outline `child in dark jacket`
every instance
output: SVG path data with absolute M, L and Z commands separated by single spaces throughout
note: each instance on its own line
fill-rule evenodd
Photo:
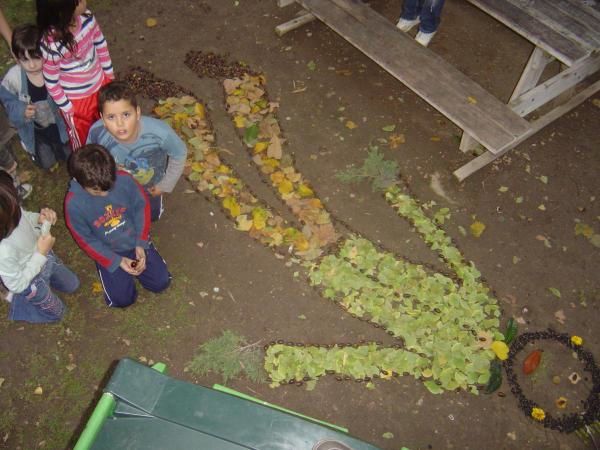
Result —
M 138 278 L 143 287 L 153 292 L 161 292 L 169 286 L 171 278 L 165 262 L 149 240 L 150 208 L 147 196 L 141 186 L 127 172 L 117 171 L 114 159 L 104 147 L 94 144 L 88 144 L 72 154 L 68 162 L 68 170 L 72 179 L 65 200 L 65 215 L 67 226 L 76 242 L 96 263 L 107 305 L 114 307 L 125 307 L 134 303 L 137 296 L 134 277 Z

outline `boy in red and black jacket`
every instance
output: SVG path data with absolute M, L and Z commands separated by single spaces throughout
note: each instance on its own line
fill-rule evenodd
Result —
M 68 162 L 68 171 L 72 178 L 64 204 L 66 223 L 77 244 L 95 261 L 104 291 L 106 304 L 113 307 L 125 307 L 134 303 L 137 296 L 134 277 L 138 278 L 143 287 L 153 292 L 163 291 L 169 286 L 171 278 L 164 261 L 149 240 L 150 210 L 148 199 L 142 187 L 125 171 L 117 171 L 115 161 L 108 151 L 100 145 L 88 144 L 72 154 Z

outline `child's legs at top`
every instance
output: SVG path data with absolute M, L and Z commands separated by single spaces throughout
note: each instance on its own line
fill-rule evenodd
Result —
M 418 18 L 423 2 L 423 0 L 404 0 L 402 8 L 401 18 L 407 20 L 414 20 Z
M 35 160 L 38 165 L 44 169 L 48 169 L 55 165 L 59 161 L 66 161 L 70 153 L 69 147 L 61 142 L 59 133 L 56 125 L 51 125 L 42 129 L 36 128 L 34 132 L 35 134 Z
M 439 25 L 441 17 L 442 10 L 444 5 L 444 0 L 423 0 L 420 12 L 420 30 L 424 33 L 432 33 L 436 31 Z
M 51 145 L 48 141 L 44 133 L 37 129 L 34 130 L 35 142 L 35 151 L 34 162 L 40 167 L 45 170 L 49 169 L 56 164 L 57 161 L 55 156 Z
M 144 288 L 152 292 L 160 292 L 166 289 L 170 285 L 171 275 L 168 271 L 166 263 L 152 244 L 149 247 L 146 251 L 146 269 L 138 277 L 138 279 Z
M 66 309 L 60 298 L 53 293 L 50 288 L 47 277 L 48 273 L 44 270 L 46 266 L 32 281 L 29 287 L 20 293 L 13 295 L 9 313 L 9 320 L 20 320 L 35 323 L 45 323 L 59 321 L 62 317 Z
M 163 195 L 156 196 L 152 196 L 147 190 L 146 193 L 150 202 L 151 216 L 151 221 L 154 222 L 160 219 L 164 211 Z
M 76 132 L 78 136 L 80 145 L 85 145 L 88 136 L 89 130 L 95 121 L 97 121 L 100 117 L 98 109 L 98 91 L 86 97 L 79 99 L 69 99 L 74 106 L 73 124 L 69 124 L 66 120 L 67 126 L 74 126 Z M 102 85 L 108 84 L 111 80 L 105 77 L 103 81 Z
M 84 145 L 87 139 L 88 134 L 92 124 L 100 118 L 98 110 L 98 100 L 97 102 L 98 93 L 95 93 L 83 99 L 77 99 L 71 100 L 74 108 L 73 121 L 72 127 L 74 126 L 81 145 Z
M 16 174 L 17 163 L 16 162 L 13 154 L 8 145 L 4 144 L 0 144 L 0 168 L 10 174 L 14 178 Z
M 51 251 L 48 256 L 48 260 L 47 265 L 49 265 L 50 273 L 49 281 L 52 288 L 65 293 L 73 293 L 78 289 L 80 282 L 76 274 L 72 271 Z

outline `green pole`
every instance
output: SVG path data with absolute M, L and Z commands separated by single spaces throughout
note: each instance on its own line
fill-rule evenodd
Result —
M 104 393 L 101 398 L 88 421 L 83 431 L 74 448 L 74 450 L 86 450 L 90 449 L 103 425 L 106 419 L 113 413 L 116 403 L 116 402 L 112 394 L 108 393 Z
M 227 387 L 218 384 L 214 384 L 213 387 L 214 390 L 218 391 L 232 395 L 278 410 L 303 418 L 312 422 L 327 426 L 336 430 L 340 431 L 344 433 L 348 433 L 348 429 L 320 420 L 310 417 L 288 409 L 275 405 L 269 403 L 243 393 L 239 392 Z

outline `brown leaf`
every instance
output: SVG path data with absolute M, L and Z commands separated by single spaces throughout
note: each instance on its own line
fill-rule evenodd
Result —
M 554 314 L 555 319 L 561 324 L 564 324 L 566 319 L 566 315 L 565 315 L 563 310 L 561 309 L 559 310 L 557 310 Z
M 271 136 L 271 141 L 267 150 L 267 156 L 273 158 L 277 159 L 281 159 L 282 155 L 282 151 L 281 142 L 280 138 L 276 135 Z

